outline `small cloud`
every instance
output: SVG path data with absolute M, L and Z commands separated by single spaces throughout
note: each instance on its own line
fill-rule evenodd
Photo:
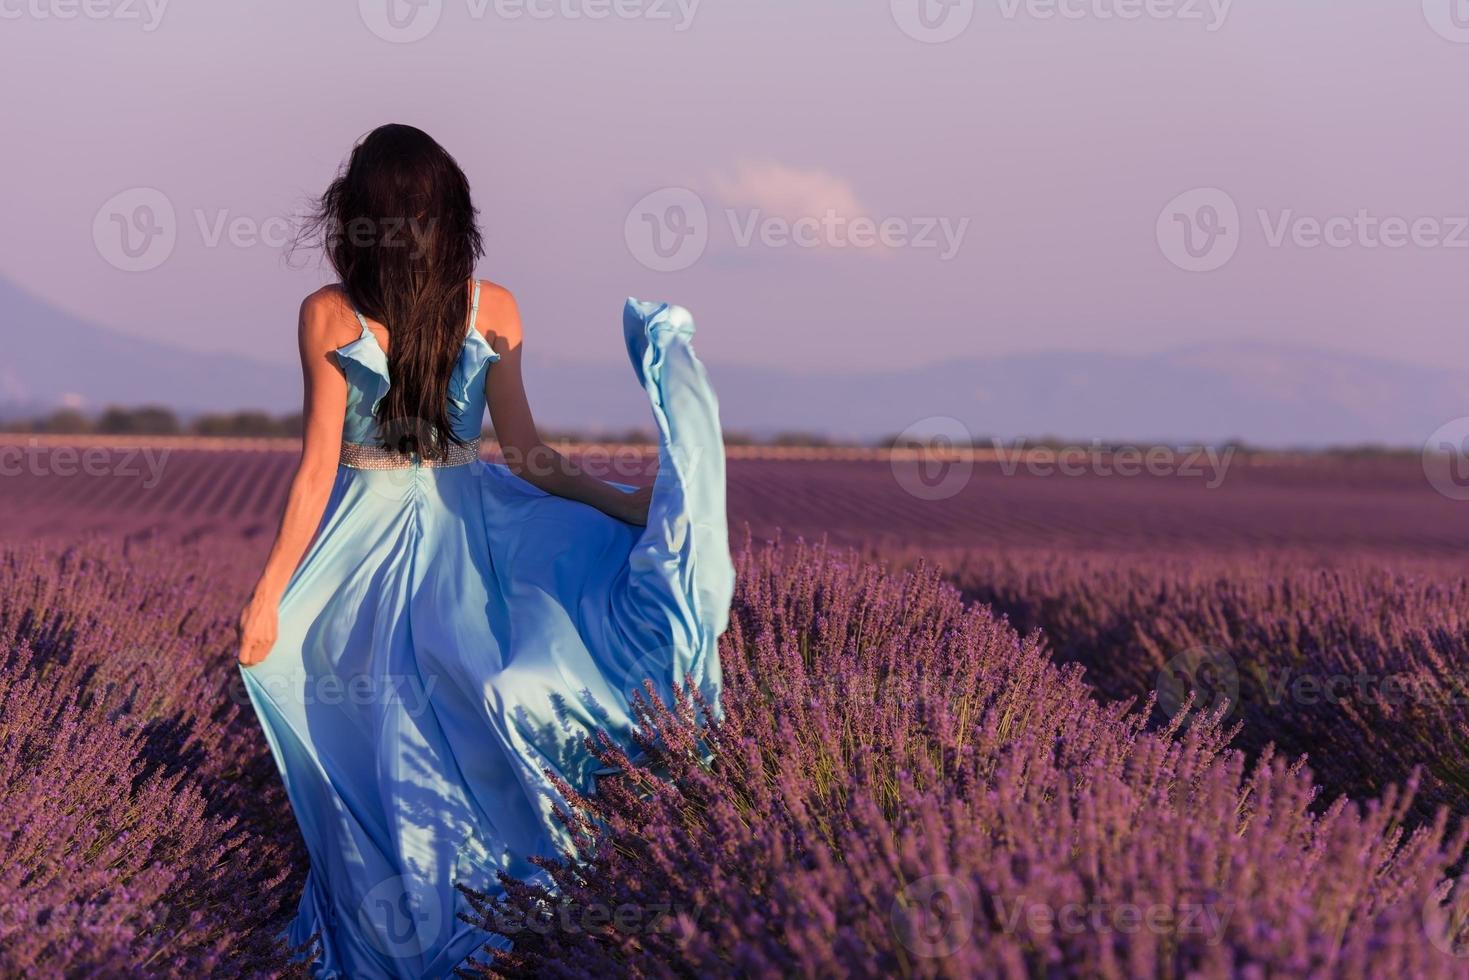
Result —
M 712 193 L 727 210 L 736 242 L 743 245 L 756 240 L 772 247 L 791 243 L 823 251 L 886 254 L 892 245 L 880 234 L 881 224 L 859 200 L 852 181 L 818 169 L 801 169 L 768 161 L 739 163 L 732 175 L 717 175 L 712 178 Z
M 79 393 L 73 392 L 63 393 L 60 399 L 61 405 L 68 409 L 78 410 L 84 408 L 87 404 L 85 396 Z
M 859 201 L 852 183 L 847 179 L 816 169 L 804 170 L 769 161 L 740 163 L 733 176 L 717 175 L 714 179 L 714 191 L 726 207 L 755 210 L 791 221 L 834 213 L 848 220 L 869 214 Z

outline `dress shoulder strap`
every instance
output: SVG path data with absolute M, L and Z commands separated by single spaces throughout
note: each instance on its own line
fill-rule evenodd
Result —
M 473 284 L 471 303 L 468 319 L 468 323 L 466 337 L 475 330 L 475 325 L 477 321 L 477 315 L 480 297 L 481 284 L 479 280 L 475 277 Z
M 344 289 L 344 295 L 355 316 L 360 326 L 362 335 L 366 337 L 370 332 L 367 322 L 364 316 L 356 305 L 348 292 Z

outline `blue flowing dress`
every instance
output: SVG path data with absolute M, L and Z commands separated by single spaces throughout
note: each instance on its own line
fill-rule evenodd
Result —
M 623 329 L 633 368 L 651 404 L 659 461 L 647 528 L 630 526 L 583 504 L 547 495 L 500 466 L 473 459 L 454 466 L 407 460 L 398 468 L 357 468 L 346 449 L 379 446 L 374 409 L 390 387 L 387 357 L 359 313 L 361 337 L 335 352 L 349 385 L 343 456 L 322 524 L 281 602 L 278 640 L 266 660 L 242 672 L 287 791 L 310 857 L 310 873 L 287 939 L 299 946 L 317 934 L 319 977 L 445 977 L 490 938 L 457 917 L 469 909 L 455 883 L 495 893 L 498 872 L 531 879 L 540 872 L 528 859 L 556 854 L 570 846 L 552 811 L 560 800 L 547 771 L 589 789 L 598 767 L 583 741 L 599 730 L 629 744 L 631 693 L 649 679 L 666 700 L 687 676 L 717 710 L 721 676 L 716 641 L 727 622 L 734 577 L 726 530 L 723 447 L 715 396 L 691 346 L 692 319 L 681 307 L 628 300 Z M 460 439 L 477 440 L 485 414 L 485 378 L 497 356 L 479 331 L 469 328 L 449 385 L 450 417 Z

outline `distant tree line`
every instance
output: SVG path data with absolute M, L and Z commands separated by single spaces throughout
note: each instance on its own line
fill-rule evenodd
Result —
M 300 413 L 277 417 L 258 411 L 200 415 L 184 420 L 172 409 L 161 406 L 120 407 L 112 406 L 92 416 L 75 409 L 64 408 L 36 418 L 0 421 L 0 430 L 49 434 L 100 434 L 104 435 L 233 437 L 242 438 L 299 437 L 303 431 L 303 419 Z M 656 437 L 646 429 L 630 429 L 623 431 L 591 434 L 569 430 L 542 430 L 542 437 L 549 442 L 581 443 L 596 442 L 631 445 L 646 445 L 656 442 Z M 725 442 L 730 445 L 768 445 L 798 447 L 816 447 L 836 445 L 829 437 L 813 433 L 791 432 L 763 438 L 740 432 L 725 432 Z M 487 426 L 484 434 L 488 438 L 494 438 L 493 430 Z
M 75 409 L 63 408 L 37 418 L 0 421 L 0 430 L 52 434 L 87 434 L 153 436 L 194 436 L 232 438 L 298 438 L 304 430 L 300 412 L 277 417 L 258 411 L 198 415 L 182 420 L 171 408 L 156 406 L 130 407 L 111 406 L 92 416 Z M 858 440 L 839 440 L 816 432 L 790 431 L 763 437 L 740 431 L 725 431 L 725 445 L 814 448 L 862 445 Z M 1103 452 L 1126 448 L 1148 448 L 1154 444 L 1101 441 L 1068 441 L 1052 435 L 1038 438 L 999 440 L 975 438 L 966 442 L 975 448 L 1022 450 L 1049 449 L 1059 450 L 1088 445 Z M 542 437 L 549 442 L 581 443 L 598 442 L 628 445 L 648 445 L 657 441 L 651 432 L 639 428 L 616 432 L 591 434 L 569 430 L 542 430 Z M 1378 444 L 1295 450 L 1300 453 L 1321 453 L 1350 458 L 1368 458 L 1414 454 L 1418 452 Z M 881 448 L 915 449 L 948 444 L 943 441 L 906 434 L 888 436 L 866 444 Z M 1268 452 L 1239 440 L 1229 440 L 1214 447 L 1248 456 Z M 487 427 L 484 436 L 493 438 L 493 430 Z
M 120 407 L 112 406 L 93 416 L 74 409 L 60 409 L 41 417 L 22 421 L 9 421 L 3 427 L 12 431 L 52 434 L 84 434 L 161 436 L 190 435 L 217 437 L 299 437 L 304 429 L 300 413 L 276 417 L 263 412 L 247 411 L 232 413 L 199 415 L 185 422 L 171 409 L 160 406 Z

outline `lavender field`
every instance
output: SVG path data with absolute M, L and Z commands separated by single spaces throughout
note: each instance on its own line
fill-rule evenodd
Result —
M 527 886 L 475 902 L 484 926 L 514 940 L 513 953 L 485 957 L 484 973 L 509 976 L 1469 976 L 1469 887 L 1461 887 L 1469 818 L 1469 507 L 1433 492 L 1415 459 L 1239 459 L 1219 486 L 1184 477 L 1044 476 L 979 462 L 941 500 L 885 461 L 731 460 L 731 520 L 741 546 L 733 625 L 723 641 L 727 715 L 696 752 L 695 705 L 647 706 L 644 761 L 602 753 L 624 772 L 587 799 L 570 792 L 579 856 L 546 856 L 558 896 Z M 294 823 L 232 666 L 231 624 L 267 543 L 294 457 L 287 451 L 174 448 L 149 450 L 37 450 L 0 479 L 5 575 L 0 591 L 0 975 L 280 975 L 288 958 L 272 939 L 291 912 L 305 869 Z

